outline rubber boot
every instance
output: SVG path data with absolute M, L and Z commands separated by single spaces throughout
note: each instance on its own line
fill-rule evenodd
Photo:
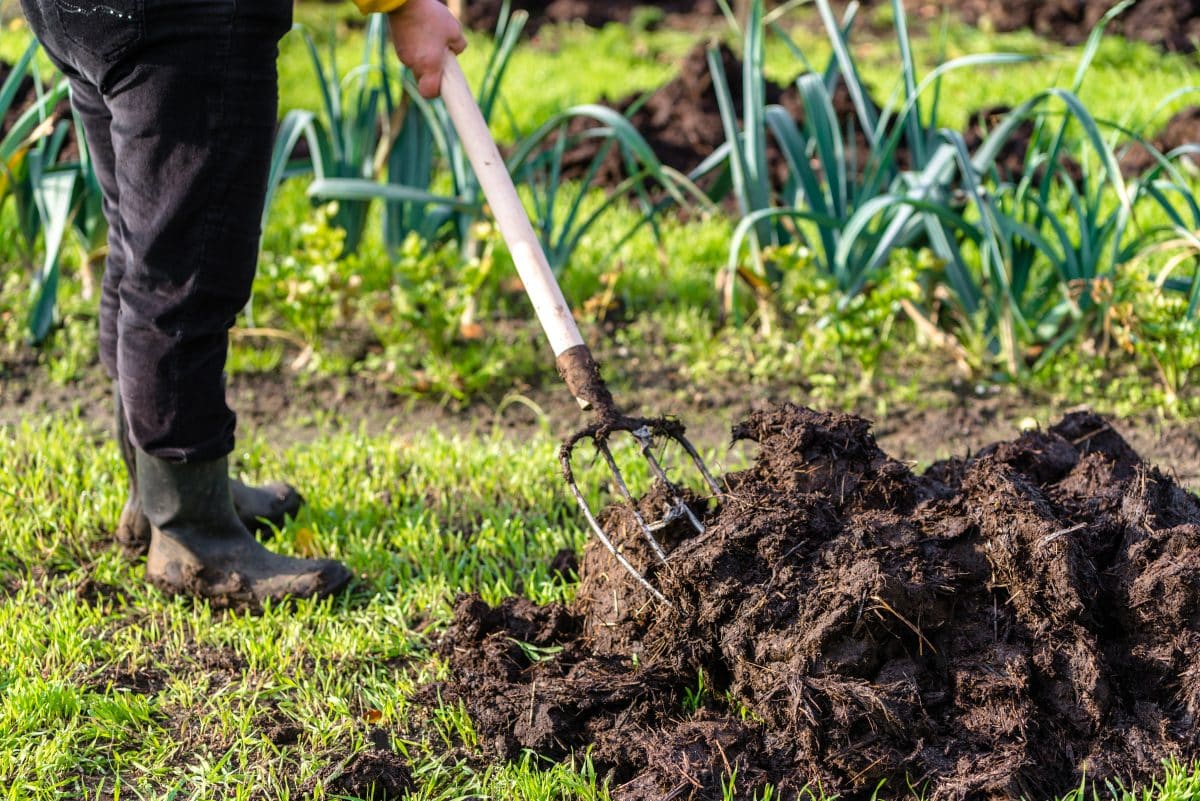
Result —
M 173 463 L 136 451 L 136 477 L 143 507 L 152 529 L 146 565 L 147 580 L 166 593 L 207 598 L 224 605 L 254 605 L 262 602 L 325 596 L 343 588 L 352 576 L 345 566 L 334 560 L 301 559 L 275 554 L 259 543 L 242 522 L 233 506 L 226 457 L 211 462 Z
M 150 545 L 150 524 L 143 511 L 136 476 L 136 464 L 135 449 L 129 437 L 128 428 L 123 409 L 120 393 L 116 391 L 115 398 L 116 438 L 129 480 L 129 487 L 127 499 L 121 513 L 115 533 L 115 537 L 122 550 L 130 559 L 145 555 Z
M 272 482 L 260 487 L 249 486 L 236 479 L 230 479 L 230 489 L 238 516 L 250 531 L 266 539 L 272 536 L 275 528 L 281 528 L 289 517 L 295 515 L 303 503 L 303 498 L 294 488 L 284 482 Z M 115 420 L 118 444 L 129 478 L 129 494 L 116 528 L 115 537 L 124 552 L 131 558 L 145 556 L 150 543 L 150 525 L 143 512 L 137 487 L 135 463 L 135 447 L 129 437 L 128 428 L 119 391 L 115 391 Z

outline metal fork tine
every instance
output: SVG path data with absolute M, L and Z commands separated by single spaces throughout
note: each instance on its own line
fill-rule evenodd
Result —
M 603 456 L 607 462 L 615 478 L 618 487 L 621 494 L 629 504 L 631 510 L 645 538 L 660 561 L 666 565 L 667 559 L 665 552 L 655 538 L 639 509 L 636 502 L 629 489 L 606 442 L 596 441 L 595 447 Z
M 567 480 L 572 492 L 592 531 L 623 568 L 636 580 L 658 601 L 670 607 L 674 606 L 619 552 L 597 521 L 578 486 L 574 480 Z
M 688 519 L 697 533 L 702 534 L 706 533 L 706 528 L 703 524 L 695 515 L 669 478 L 652 452 L 653 448 L 653 437 L 648 427 L 644 426 L 631 432 L 640 445 L 643 455 L 647 460 L 655 476 L 661 481 L 671 494 L 672 500 L 675 504 L 675 508 L 682 512 Z
M 672 434 L 671 437 L 683 447 L 701 473 L 716 497 L 722 496 L 723 492 L 720 487 L 695 448 L 687 438 L 681 434 Z
M 723 492 L 696 449 L 684 435 L 684 427 L 672 418 L 644 419 L 626 417 L 609 409 L 609 413 L 598 417 L 597 421 L 566 439 L 558 451 L 564 477 L 592 532 L 626 572 L 636 580 L 655 600 L 672 607 L 672 603 L 639 572 L 618 549 L 598 522 L 574 478 L 572 462 L 575 445 L 589 439 L 608 465 L 620 494 L 631 510 L 641 532 L 656 556 L 664 564 L 669 564 L 669 557 L 653 533 L 681 517 L 686 517 L 692 527 L 701 537 L 688 539 L 683 548 L 700 541 L 707 532 L 706 526 L 689 505 L 681 488 L 670 480 L 654 452 L 654 438 L 659 435 L 680 444 L 701 473 L 714 497 L 722 496 Z M 662 482 L 669 496 L 668 509 L 662 519 L 650 524 L 641 512 L 608 444 L 609 439 L 614 432 L 628 432 L 634 437 L 656 480 Z

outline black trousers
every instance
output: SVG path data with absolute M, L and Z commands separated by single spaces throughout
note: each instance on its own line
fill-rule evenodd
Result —
M 249 297 L 257 259 L 261 216 L 277 115 L 277 43 L 291 26 L 292 0 L 22 0 L 26 16 L 48 54 L 70 80 L 73 106 L 81 119 L 100 185 L 110 232 L 100 311 L 101 361 L 119 386 L 133 443 L 150 454 L 171 461 L 208 461 L 228 454 L 234 446 L 236 417 L 226 403 L 223 382 L 229 329 Z

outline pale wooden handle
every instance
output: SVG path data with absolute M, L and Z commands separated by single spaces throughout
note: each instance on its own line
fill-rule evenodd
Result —
M 448 53 L 444 64 L 441 89 L 443 101 L 494 214 L 501 233 L 509 249 L 522 282 L 557 358 L 568 350 L 585 344 L 513 184 L 508 170 L 454 55 Z

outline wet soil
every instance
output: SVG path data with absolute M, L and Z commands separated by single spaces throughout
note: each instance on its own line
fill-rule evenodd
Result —
M 401 756 L 390 750 L 372 747 L 354 754 L 339 764 L 332 765 L 301 787 L 301 797 L 311 797 L 317 787 L 323 788 L 326 797 L 344 797 L 370 799 L 377 801 L 398 801 L 409 796 L 415 787 L 408 764 Z
M 1162 758 L 1200 758 L 1200 502 L 1160 469 L 1145 463 L 1106 420 L 1087 412 L 1071 413 L 1052 427 L 986 446 L 970 457 L 941 461 L 920 475 L 879 448 L 865 419 L 783 403 L 757 410 L 733 427 L 733 436 L 759 448 L 753 468 L 723 477 L 728 491 L 720 506 L 694 501 L 708 528 L 703 537 L 676 523 L 660 532 L 670 564 L 655 565 L 627 507 L 610 507 L 604 522 L 631 561 L 650 576 L 674 605 L 656 605 L 601 547 L 589 547 L 582 558 L 578 596 L 571 606 L 539 606 L 514 597 L 493 608 L 475 597 L 462 597 L 440 646 L 452 676 L 427 692 L 467 706 L 490 758 L 514 759 L 526 748 L 557 760 L 589 749 L 600 776 L 611 778 L 614 799 L 722 798 L 721 782 L 736 771 L 738 798 L 770 782 L 790 796 L 807 786 L 852 799 L 869 798 L 881 782 L 898 794 L 910 787 L 933 799 L 1057 797 L 1087 782 L 1139 785 L 1160 774 Z M 664 499 L 657 488 L 639 502 L 644 514 L 658 516 Z

